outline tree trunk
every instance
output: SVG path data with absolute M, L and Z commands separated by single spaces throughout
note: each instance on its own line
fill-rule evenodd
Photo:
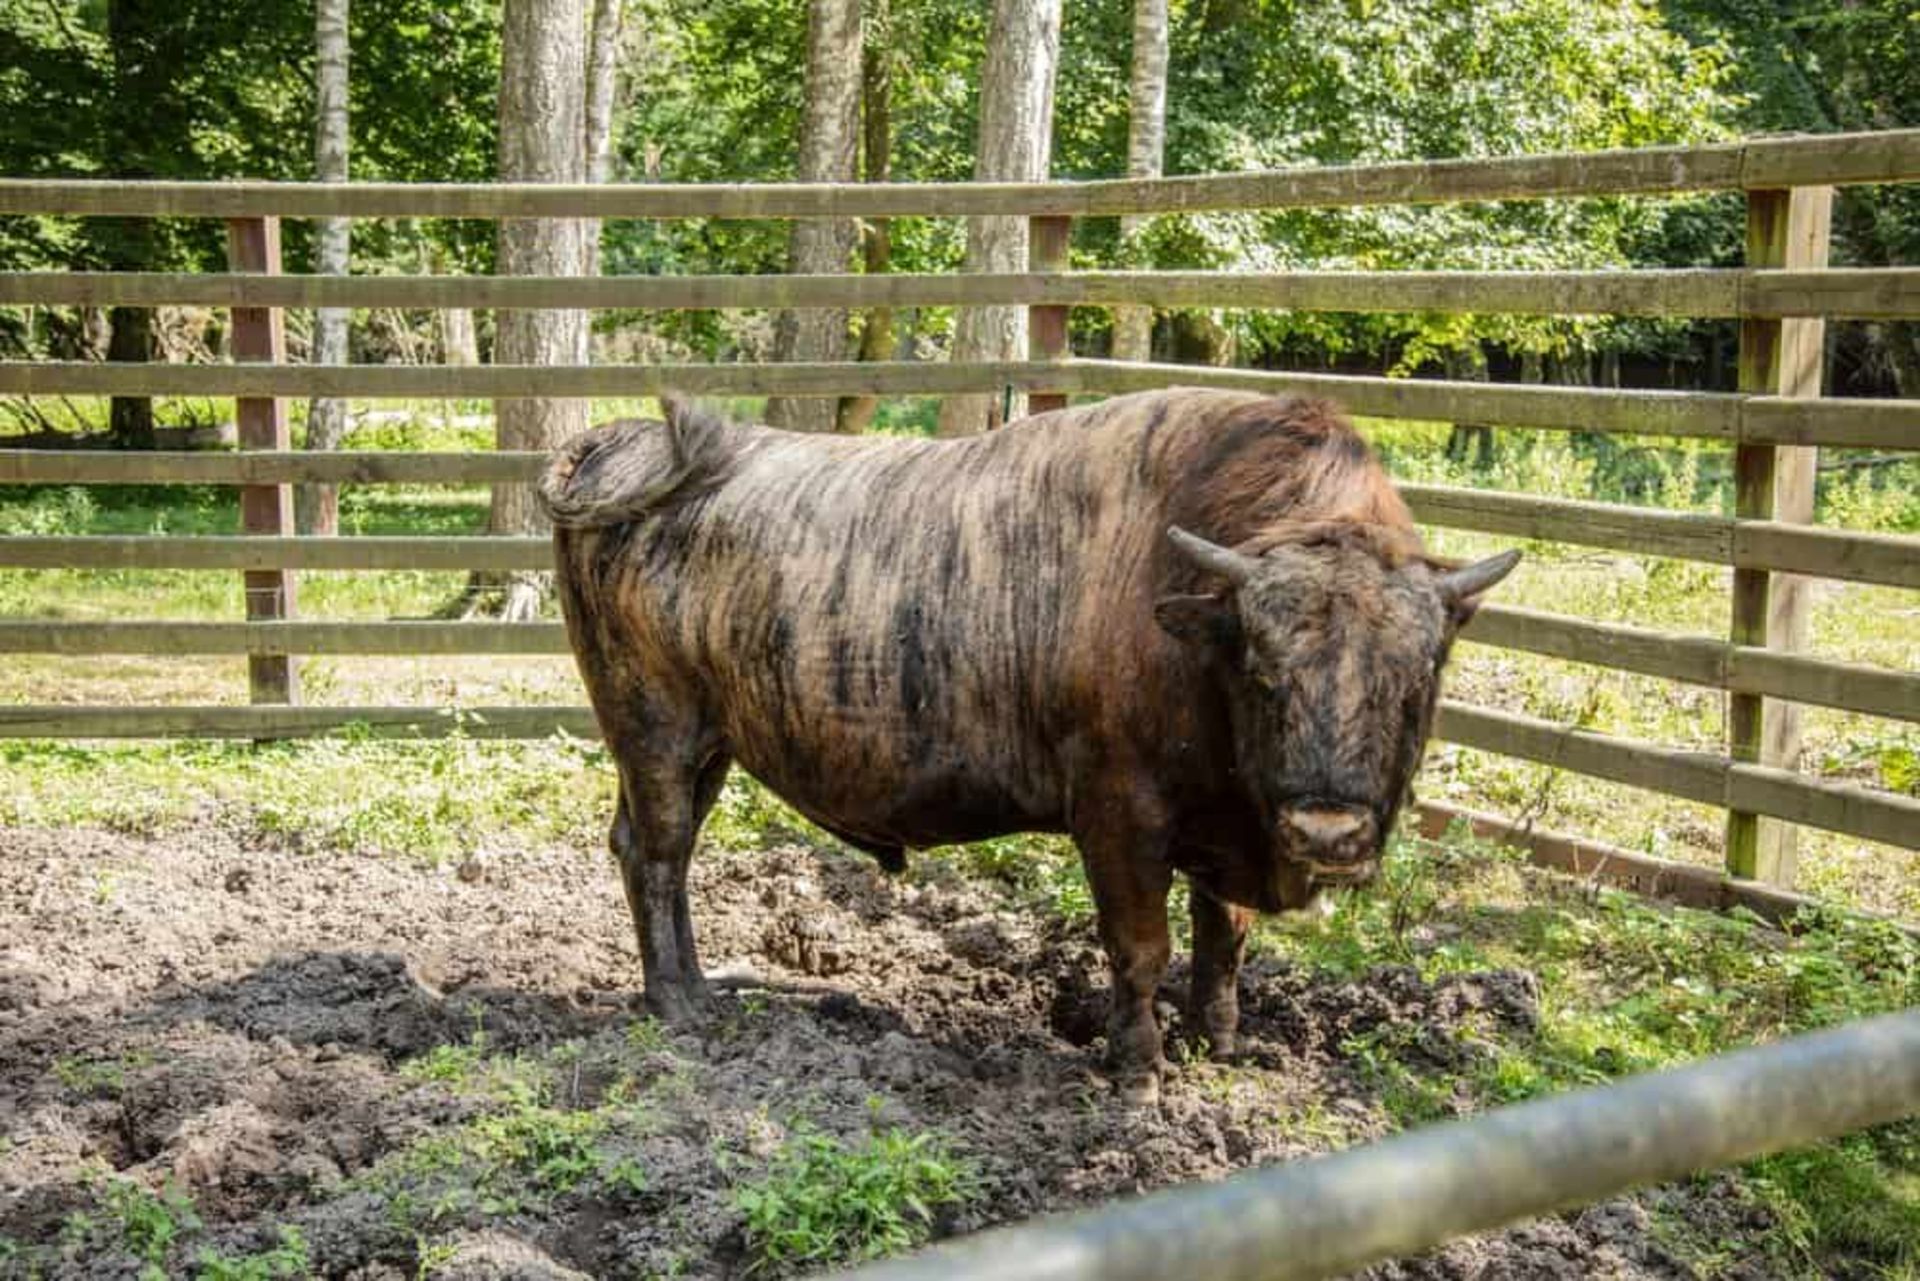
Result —
M 316 0 L 316 178 L 322 182 L 346 182 L 348 177 L 349 0 Z M 311 360 L 316 364 L 345 364 L 349 358 L 349 310 L 323 307 L 317 311 Z M 310 534 L 329 535 L 338 533 L 338 491 L 336 485 L 304 485 L 298 490 L 299 527 Z M 317 219 L 315 272 L 322 275 L 348 275 L 350 250 L 350 220 L 342 218 Z M 337 450 L 347 428 L 347 405 L 344 400 L 314 398 L 309 405 L 306 447 L 310 450 Z
M 862 59 L 860 0 L 809 0 L 806 101 L 800 136 L 799 182 L 851 182 L 856 178 Z M 849 316 L 844 309 L 816 309 L 780 311 L 775 321 L 774 354 L 775 361 L 839 361 L 847 359 Z M 852 219 L 796 219 L 790 234 L 789 270 L 796 274 L 844 274 L 858 235 Z M 776 426 L 809 431 L 831 431 L 835 426 L 837 400 L 824 397 L 774 397 L 768 401 L 766 420 Z
M 607 182 L 611 168 L 612 122 L 616 97 L 617 59 L 624 21 L 624 0 L 594 0 L 585 100 L 585 151 L 586 181 L 597 184 Z M 591 219 L 584 231 L 587 258 L 585 274 L 598 275 L 600 267 L 599 222 Z
M 1455 462 L 1466 462 L 1471 454 L 1475 469 L 1483 471 L 1490 470 L 1495 462 L 1495 444 L 1491 427 L 1482 424 L 1456 423 L 1451 429 L 1445 452 L 1448 459 Z M 1448 377 L 1452 380 L 1483 383 L 1489 381 L 1489 367 L 1484 349 L 1479 342 L 1472 342 L 1468 347 L 1450 352 L 1446 361 Z
M 110 310 L 111 333 L 107 355 L 109 361 L 139 363 L 150 361 L 155 353 L 153 314 L 149 308 L 115 307 Z M 154 449 L 156 440 L 153 401 L 148 397 L 113 397 L 110 406 L 110 435 L 115 447 L 122 449 Z
M 975 178 L 980 181 L 1040 181 L 1049 175 L 1055 76 L 1060 45 L 1061 0 L 994 0 L 981 90 L 979 142 Z M 1024 360 L 1028 337 L 1024 307 L 961 308 L 956 314 L 951 358 L 956 361 Z M 1027 219 L 1019 217 L 978 217 L 969 220 L 966 271 L 978 273 L 1026 271 L 1028 262 Z M 1001 399 L 995 390 L 949 397 L 941 405 L 939 429 L 941 435 L 971 434 L 993 426 Z M 1013 418 L 1024 415 L 1025 399 L 1017 396 L 1009 412 Z
M 891 175 L 891 27 L 890 0 L 868 0 L 868 20 L 863 55 L 863 135 L 864 179 L 869 182 L 889 182 Z M 863 363 L 890 359 L 894 328 L 892 308 L 881 306 L 870 309 L 863 318 L 858 357 Z M 891 254 L 890 220 L 877 217 L 863 224 L 862 238 L 865 274 L 880 275 L 890 272 Z M 864 432 L 877 412 L 878 396 L 857 396 L 841 400 L 838 430 L 851 435 Z
M 582 0 L 505 0 L 503 7 L 502 76 L 499 107 L 500 177 L 505 182 L 578 183 L 585 177 L 584 97 L 587 23 Z M 584 229 L 579 219 L 503 219 L 498 230 L 498 270 L 505 275 L 578 275 L 586 265 Z M 577 361 L 584 346 L 585 315 L 578 311 L 503 310 L 496 315 L 495 363 L 565 365 Z M 583 401 L 518 399 L 495 402 L 496 444 L 502 450 L 553 450 L 583 432 L 588 418 Z M 538 533 L 545 527 L 528 485 L 496 485 L 488 528 L 496 534 Z M 518 574 L 511 579 L 500 614 L 510 620 L 532 617 L 545 591 L 544 575 Z
M 108 0 L 105 13 L 111 66 L 111 94 L 107 104 L 104 137 L 109 171 L 122 179 L 153 177 L 156 153 L 164 148 L 160 131 L 169 121 L 142 106 L 151 101 L 155 70 L 148 55 L 151 23 L 159 16 L 132 0 Z M 91 235 L 107 269 L 118 271 L 150 271 L 158 268 L 155 221 L 147 218 L 110 218 L 90 223 Z M 109 312 L 108 361 L 144 363 L 152 360 L 157 350 L 153 311 L 143 308 L 114 307 Z M 113 397 L 110 406 L 110 433 L 117 448 L 154 449 L 155 419 L 151 397 Z
M 442 309 L 438 314 L 438 333 L 441 363 L 454 366 L 473 366 L 480 363 L 473 313 L 469 308 Z
M 1135 0 L 1133 30 L 1128 167 L 1129 177 L 1159 177 L 1163 171 L 1168 64 L 1168 0 Z M 1153 309 L 1142 306 L 1127 306 L 1114 309 L 1113 358 L 1129 361 L 1150 361 L 1153 324 Z M 1141 215 L 1123 216 L 1120 226 L 1123 251 L 1129 266 L 1136 266 L 1137 239 L 1149 220 Z

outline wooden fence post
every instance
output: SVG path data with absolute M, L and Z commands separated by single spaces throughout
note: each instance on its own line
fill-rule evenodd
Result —
M 1065 216 L 1033 216 L 1029 225 L 1029 272 L 1063 272 L 1068 269 L 1072 218 Z M 1029 305 L 1029 358 L 1035 361 L 1062 360 L 1068 353 L 1068 320 L 1070 309 L 1067 305 Z M 1066 408 L 1066 393 L 1034 392 L 1029 398 L 1029 413 L 1037 414 Z
M 236 272 L 278 274 L 280 270 L 280 228 L 276 217 L 247 217 L 228 220 L 229 267 Z M 285 359 L 283 319 L 279 309 L 235 306 L 232 310 L 232 350 L 235 361 L 279 363 Z M 290 436 L 285 401 L 277 398 L 242 397 L 235 400 L 239 446 L 245 449 L 289 450 Z M 278 536 L 294 532 L 292 486 L 285 484 L 243 486 L 240 491 L 242 533 Z M 288 619 L 295 613 L 295 579 L 292 570 L 244 571 L 246 616 L 250 621 Z M 259 704 L 295 704 L 300 701 L 297 665 L 292 655 L 270 654 L 249 656 L 250 703 Z
M 1827 266 L 1833 192 L 1831 186 L 1749 191 L 1747 201 L 1746 265 L 1751 268 L 1813 269 Z M 1822 394 L 1824 319 L 1742 319 L 1739 350 L 1739 391 L 1755 394 L 1810 398 Z M 1741 443 L 1735 452 L 1735 515 L 1741 519 L 1809 523 L 1813 518 L 1818 448 Z M 1731 631 L 1732 643 L 1794 651 L 1807 647 L 1809 620 L 1807 581 L 1799 576 L 1736 568 L 1733 581 Z M 1728 702 L 1729 750 L 1735 760 L 1795 769 L 1801 750 L 1801 706 L 1736 692 Z M 1735 810 L 1729 812 L 1726 833 L 1727 867 L 1730 875 L 1790 886 L 1795 876 L 1797 829 L 1790 824 Z

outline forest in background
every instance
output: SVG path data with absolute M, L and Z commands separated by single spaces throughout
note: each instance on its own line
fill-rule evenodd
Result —
M 1271 0 L 1071 0 L 1062 10 L 1045 172 L 1062 179 L 1138 173 L 1136 32 L 1156 11 L 1165 50 L 1162 169 L 1176 173 L 1689 143 L 1761 133 L 1889 128 L 1920 123 L 1920 26 L 1902 0 L 1822 5 L 1763 0 L 1351 0 L 1330 6 Z M 316 52 L 313 7 L 280 0 L 0 0 L 0 172 L 13 176 L 309 179 L 315 176 Z M 1074 233 L 1074 264 L 1199 269 L 1726 267 L 1741 258 L 1738 199 L 1719 196 L 1164 216 L 1122 230 L 1117 220 L 1084 220 Z M 616 181 L 779 181 L 804 175 L 809 87 L 834 62 L 831 46 L 809 68 L 809 7 L 794 0 L 600 0 L 593 49 L 612 64 L 604 178 Z M 1734 325 L 1674 320 L 1198 311 L 1159 314 L 1150 346 L 1156 358 L 1276 367 L 1712 388 L 1732 386 Z M 362 180 L 477 181 L 501 176 L 502 5 L 498 0 L 393 0 L 354 6 L 348 31 L 351 177 Z M 989 22 L 1029 1 L 866 0 L 854 30 L 815 32 L 856 52 L 840 101 L 861 115 L 848 177 L 959 181 L 976 175 Z M 226 259 L 221 227 L 202 220 L 0 218 L 0 269 L 219 270 Z M 207 359 L 218 353 L 223 318 L 215 313 L 0 309 L 0 357 Z M 599 268 L 612 275 L 786 271 L 805 252 L 784 223 L 611 222 L 599 229 Z M 775 316 L 710 313 L 595 315 L 596 359 L 766 359 L 784 354 Z M 353 272 L 491 272 L 499 251 L 490 224 L 423 221 L 356 222 Z M 352 323 L 351 359 L 367 362 L 489 359 L 495 336 L 489 318 L 362 312 Z M 1843 191 L 1835 224 L 1836 265 L 1920 262 L 1920 191 L 1910 187 Z M 1832 326 L 1832 394 L 1920 395 L 1920 336 L 1910 324 Z M 959 220 L 900 220 L 826 246 L 846 270 L 953 271 L 967 259 L 967 230 Z M 939 359 L 949 351 L 955 318 L 943 308 L 885 318 L 851 317 L 838 338 L 850 358 Z M 1082 307 L 1072 317 L 1075 351 L 1106 354 L 1116 345 L 1109 313 Z M 312 227 L 288 223 L 287 270 L 314 269 Z M 309 356 L 310 319 L 293 316 L 293 356 Z

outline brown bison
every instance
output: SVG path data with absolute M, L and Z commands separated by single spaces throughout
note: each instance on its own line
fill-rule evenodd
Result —
M 585 683 L 620 777 L 611 839 L 639 936 L 649 1005 L 669 1019 L 693 1014 L 706 1000 L 685 885 L 696 833 L 735 761 L 821 827 L 899 869 L 905 849 L 1024 831 L 1068 832 L 1082 853 L 1113 975 L 1108 1054 L 1127 1098 L 1152 1099 L 1163 1059 L 1154 998 L 1170 956 L 1167 896 L 1176 871 L 1191 883 L 1194 960 L 1188 1020 L 1222 1054 L 1235 1045 L 1237 973 L 1252 912 L 1304 907 L 1321 887 L 1365 882 L 1406 796 L 1428 733 L 1451 640 L 1482 594 L 1513 569 L 1517 552 L 1454 569 L 1425 556 L 1407 510 L 1362 439 L 1329 403 L 1214 391 L 1166 390 L 1040 415 L 989 435 L 950 441 L 800 435 L 730 422 L 670 401 L 665 423 L 622 421 L 586 434 L 555 459 L 540 488 L 555 529 L 560 599 Z

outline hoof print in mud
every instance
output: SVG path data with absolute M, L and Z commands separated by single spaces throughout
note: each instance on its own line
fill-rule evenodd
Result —
M 793 907 L 781 913 L 768 926 L 763 939 L 764 953 L 779 964 L 809 976 L 828 976 L 848 970 L 852 959 L 848 946 L 846 930 L 823 905 L 816 904 L 805 907 Z

